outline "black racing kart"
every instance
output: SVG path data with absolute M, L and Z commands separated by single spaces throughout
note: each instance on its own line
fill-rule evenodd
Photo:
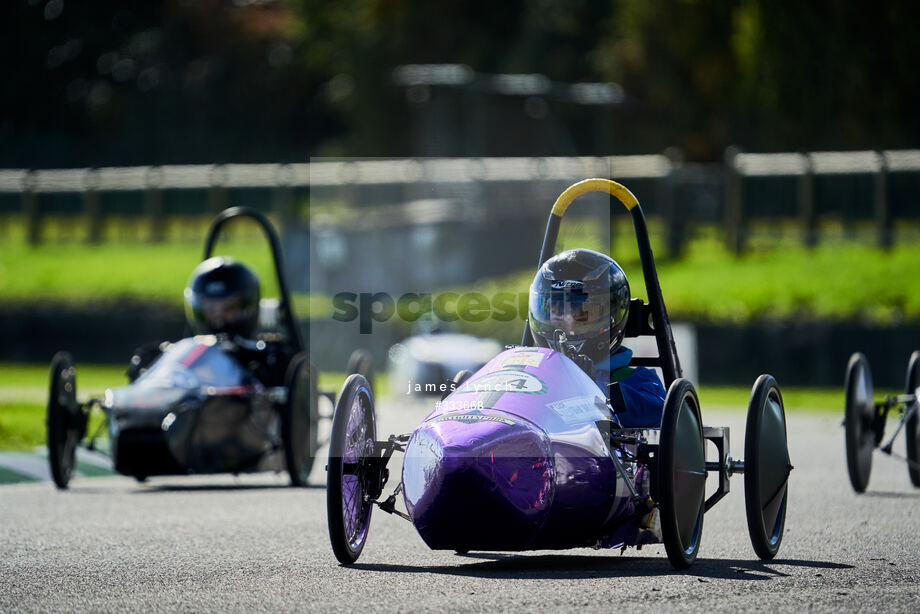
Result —
M 212 223 L 205 242 L 204 259 L 210 258 L 222 227 L 233 218 L 250 218 L 262 228 L 271 248 L 280 296 L 276 302 L 263 300 L 270 324 L 262 327 L 252 340 L 210 335 L 189 336 L 178 341 L 153 344 L 134 352 L 128 370 L 129 385 L 108 389 L 103 397 L 77 401 L 75 364 L 69 352 L 58 352 L 52 359 L 50 375 L 50 392 L 47 412 L 48 456 L 53 479 L 58 488 L 66 489 L 74 471 L 76 451 L 79 446 L 110 453 L 116 471 L 143 481 L 150 476 L 287 470 L 293 486 L 305 486 L 318 448 L 319 399 L 322 395 L 335 404 L 335 392 L 319 392 L 317 369 L 311 364 L 294 313 L 284 276 L 280 240 L 270 221 L 256 210 L 234 206 L 221 212 Z M 371 359 L 365 350 L 355 350 L 349 361 L 349 369 L 370 377 Z M 89 418 L 94 409 L 103 411 L 106 419 L 88 435 Z M 107 446 L 99 435 L 106 426 L 108 431 Z

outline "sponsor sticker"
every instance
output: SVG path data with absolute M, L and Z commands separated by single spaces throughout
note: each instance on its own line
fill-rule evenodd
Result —
M 536 394 L 542 394 L 546 392 L 546 387 L 543 381 L 533 374 L 522 371 L 512 370 L 502 370 L 487 374 L 464 384 L 461 388 L 462 392 L 502 392 Z
M 499 363 L 501 367 L 510 366 L 520 366 L 539 367 L 545 355 L 539 351 L 527 350 L 521 351 L 514 351 L 502 357 Z
M 565 422 L 569 424 L 596 420 L 600 417 L 605 417 L 608 415 L 602 410 L 606 409 L 606 404 L 601 400 L 599 396 L 579 396 L 548 403 L 547 406 Z
M 488 422 L 497 422 L 508 425 L 514 425 L 515 421 L 502 416 L 484 414 L 478 413 L 456 414 L 445 414 L 430 421 L 436 423 L 448 421 L 455 421 L 470 424 Z

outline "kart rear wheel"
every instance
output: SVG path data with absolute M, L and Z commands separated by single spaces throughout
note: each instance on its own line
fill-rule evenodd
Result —
M 469 370 L 464 369 L 458 372 L 452 379 L 448 387 L 448 389 L 443 392 L 441 397 L 441 401 L 445 400 L 452 392 L 458 388 L 474 374 Z
M 872 465 L 872 454 L 877 441 L 873 427 L 876 413 L 873 397 L 873 389 L 871 373 L 868 361 L 862 353 L 854 353 L 848 363 L 845 379 L 845 438 L 848 473 L 852 486 L 857 493 L 865 492 L 869 479 Z
M 915 487 L 920 487 L 920 406 L 906 422 L 906 449 L 908 461 L 908 468 L 911 481 Z M 920 385 L 920 351 L 914 351 L 910 358 L 907 371 L 906 384 L 906 393 L 914 395 L 916 390 Z M 910 405 L 917 404 L 916 396 L 914 402 Z
M 663 540 L 669 560 L 676 570 L 687 569 L 695 560 L 699 551 L 705 507 L 705 488 L 706 472 L 705 455 L 701 416 L 696 391 L 688 380 L 681 378 L 673 382 L 667 393 L 661 425 L 656 482 Z
M 783 538 L 788 496 L 788 478 L 792 468 L 789 457 L 784 406 L 779 386 L 772 376 L 764 374 L 757 379 L 753 388 L 748 410 L 745 437 L 745 459 L 744 482 L 746 515 L 750 538 L 755 551 L 762 560 L 772 559 L 777 553 Z
M 287 470 L 290 476 L 292 486 L 299 487 L 306 486 L 318 446 L 318 395 L 316 370 L 309 363 L 305 354 L 299 353 L 291 360 L 286 373 L 285 380 L 288 396 L 282 411 L 282 439 Z
M 375 374 L 373 364 L 373 358 L 370 352 L 360 348 L 353 351 L 350 356 L 348 361 L 346 370 L 347 374 L 359 374 L 365 377 L 365 378 L 371 386 L 372 391 Z
M 334 411 L 327 473 L 327 520 L 331 544 L 336 557 L 342 564 L 351 564 L 358 560 L 367 538 L 373 503 L 365 497 L 368 491 L 367 458 L 373 454 L 376 435 L 373 397 L 369 383 L 363 375 L 352 374 L 346 380 Z
M 76 399 L 76 372 L 71 354 L 59 351 L 52 359 L 50 373 L 50 385 L 46 424 L 47 428 L 48 455 L 51 472 L 54 482 L 59 489 L 66 489 L 74 469 L 76 449 L 86 432 L 87 419 Z

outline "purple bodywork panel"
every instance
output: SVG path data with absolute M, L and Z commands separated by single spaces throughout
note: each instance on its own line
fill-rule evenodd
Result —
M 633 503 L 626 483 L 619 479 L 601 427 L 617 426 L 602 391 L 572 360 L 547 348 L 516 347 L 499 354 L 446 398 L 413 433 L 406 450 L 402 476 L 405 503 L 416 529 L 431 548 L 463 550 L 518 550 L 646 543 L 657 540 L 656 531 L 643 530 L 636 521 L 621 522 L 633 514 Z M 649 496 L 648 471 L 644 466 L 624 461 L 623 465 L 642 498 Z M 620 456 L 625 450 L 616 446 L 615 451 Z

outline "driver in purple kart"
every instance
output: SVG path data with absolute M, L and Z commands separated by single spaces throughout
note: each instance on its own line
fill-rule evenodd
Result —
M 644 367 L 629 367 L 633 351 L 621 345 L 628 317 L 630 293 L 627 277 L 621 267 L 610 257 L 588 249 L 574 249 L 557 254 L 545 262 L 536 275 L 530 289 L 529 304 L 529 325 L 537 345 L 551 348 L 571 356 L 595 381 L 611 402 L 622 427 L 660 427 L 665 395 L 663 384 L 654 370 Z

